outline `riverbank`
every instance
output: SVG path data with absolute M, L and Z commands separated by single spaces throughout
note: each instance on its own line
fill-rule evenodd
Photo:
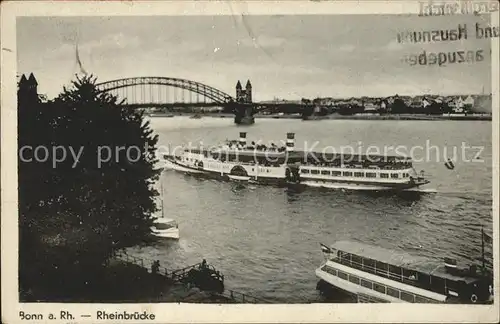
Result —
M 95 271 L 94 275 L 82 280 L 78 273 L 72 273 L 54 270 L 54 273 L 47 273 L 33 282 L 28 289 L 20 289 L 20 302 L 101 303 L 150 303 L 173 302 L 208 303 L 233 303 L 232 299 L 219 295 L 201 291 L 196 288 L 190 288 L 182 284 L 174 282 L 163 275 L 150 273 L 146 268 L 120 260 L 112 259 L 108 265 Z
M 337 119 L 342 120 L 405 120 L 426 121 L 449 120 L 454 120 L 458 121 L 463 120 L 477 120 L 492 121 L 492 115 L 463 115 L 431 115 L 409 114 L 397 114 L 391 115 L 387 114 L 383 115 L 370 114 L 348 115 L 331 114 L 333 115 L 322 116 L 310 119 L 311 120 L 333 120 Z
M 374 114 L 364 114 L 350 115 L 330 114 L 332 115 L 320 116 L 312 116 L 305 120 L 309 121 L 320 120 L 404 120 L 427 121 L 452 120 L 457 121 L 475 121 L 492 121 L 492 114 L 460 115 L 432 115 L 410 114 L 386 114 L 382 115 Z M 213 118 L 234 118 L 234 114 L 224 113 L 156 113 L 150 115 L 150 117 L 159 118 L 171 118 L 180 116 L 191 117 L 196 115 L 197 117 L 192 119 Z M 292 114 L 285 115 L 271 114 L 266 115 L 262 114 L 256 114 L 253 116 L 257 119 L 302 119 L 302 115 Z

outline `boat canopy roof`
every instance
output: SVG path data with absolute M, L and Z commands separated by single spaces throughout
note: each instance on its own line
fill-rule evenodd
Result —
M 353 254 L 365 258 L 371 259 L 400 267 L 411 267 L 412 265 L 428 261 L 428 258 L 417 257 L 406 253 L 369 245 L 353 241 L 339 241 L 331 246 L 334 249 Z
M 342 161 L 353 162 L 351 163 L 360 162 L 365 162 L 363 161 L 378 163 L 411 163 L 412 159 L 409 157 L 401 156 L 381 155 L 373 154 L 369 155 L 363 154 L 339 153 L 313 152 L 315 151 L 306 152 L 308 151 L 295 151 L 289 153 L 289 158 L 295 158 L 303 160 L 322 161 L 327 163 L 332 162 L 337 160 Z
M 476 277 L 464 275 L 454 274 L 447 272 L 444 263 L 427 258 L 413 255 L 405 252 L 393 250 L 352 241 L 339 241 L 330 246 L 333 249 L 358 256 L 364 259 L 369 259 L 406 269 L 415 271 L 429 275 L 457 281 L 464 281 L 468 283 L 476 281 Z
M 304 161 L 309 159 L 330 162 L 337 160 L 346 160 L 352 162 L 360 161 L 382 162 L 411 163 L 412 161 L 411 157 L 401 156 L 381 155 L 373 154 L 369 155 L 359 154 L 337 153 L 326 153 L 310 151 L 301 151 L 299 150 L 290 152 L 280 151 L 276 149 L 258 150 L 254 148 L 227 149 L 221 148 L 210 150 L 198 148 L 186 148 L 185 151 L 197 154 L 228 154 L 236 156 L 266 157 L 286 157 L 290 160 Z

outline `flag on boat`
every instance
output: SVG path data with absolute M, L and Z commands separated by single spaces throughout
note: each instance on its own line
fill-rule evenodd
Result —
M 455 167 L 455 166 L 452 160 L 451 159 L 447 159 L 447 162 L 445 162 L 446 169 L 447 167 L 449 170 L 453 170 Z
M 457 268 L 457 261 L 454 259 L 452 259 L 447 257 L 445 258 L 444 259 L 445 267 L 450 268 Z
M 321 249 L 323 253 L 332 253 L 332 250 L 327 246 L 321 243 L 320 242 Z
M 482 238 L 485 243 L 492 244 L 493 242 L 493 241 L 492 237 L 485 233 L 483 229 L 482 230 Z

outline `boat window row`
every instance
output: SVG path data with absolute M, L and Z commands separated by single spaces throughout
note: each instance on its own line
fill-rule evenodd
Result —
M 389 279 L 397 281 L 416 287 L 432 291 L 433 292 L 446 295 L 448 290 L 460 291 L 460 283 L 453 280 L 447 280 L 441 277 L 431 275 L 414 270 L 396 266 L 372 259 L 363 257 L 353 254 L 347 253 L 342 251 L 338 251 L 337 256 L 333 261 L 337 262 L 344 265 Z
M 190 149 L 185 149 L 184 151 L 185 153 L 190 155 L 193 154 L 197 154 L 201 155 L 206 158 L 209 156 L 209 152 L 208 152 L 205 150 L 198 149 L 194 149 L 188 150 Z
M 265 172 L 269 173 L 270 171 L 270 170 L 266 168 L 258 167 L 257 170 L 259 172 Z M 255 168 L 250 169 L 253 171 L 251 172 L 255 172 Z
M 209 169 L 222 170 L 220 169 L 228 170 L 233 166 L 229 165 L 225 165 L 220 163 L 209 163 L 211 162 L 207 163 L 207 168 Z
M 186 149 L 183 151 L 188 152 L 192 154 L 202 154 L 206 153 L 206 151 L 199 149 Z
M 365 279 L 359 277 L 334 268 L 327 265 L 324 265 L 322 270 L 334 276 L 365 288 L 373 290 L 379 293 L 403 300 L 404 301 L 412 303 L 438 303 L 440 302 L 425 297 L 420 295 L 405 291 L 385 285 L 380 283 Z
M 214 153 L 210 156 L 215 160 L 223 162 L 232 162 L 253 165 L 260 165 L 270 167 L 279 167 L 287 161 L 283 158 L 272 159 L 272 161 L 265 156 L 240 155 L 235 155 L 220 153 L 222 154 Z
M 366 168 L 383 169 L 392 170 L 397 169 L 412 168 L 412 161 L 404 162 L 384 161 L 383 159 L 377 160 L 378 159 L 359 160 L 355 158 L 349 157 L 340 158 L 331 160 L 333 159 L 327 157 L 310 155 L 306 157 L 301 157 L 297 159 L 293 158 L 294 161 L 303 163 L 306 165 L 326 167 L 338 167 L 342 166 L 346 168 Z
M 192 162 L 193 162 L 197 159 L 191 158 L 185 158 L 185 161 Z
M 301 174 L 309 174 L 318 175 L 318 174 L 330 176 L 335 176 L 356 177 L 377 178 L 377 173 L 373 172 L 365 172 L 337 171 L 323 170 L 311 169 L 301 168 Z M 380 178 L 387 178 L 398 179 L 401 175 L 403 179 L 410 177 L 408 173 L 401 173 L 403 174 L 395 173 L 378 173 Z
M 397 166 L 381 164 L 381 165 L 366 164 L 360 165 L 351 165 L 343 163 L 313 163 L 309 161 L 305 161 L 299 160 L 295 161 L 289 158 L 288 163 L 300 163 L 305 166 L 324 167 L 339 168 L 341 167 L 347 169 L 361 169 L 384 170 L 388 170 L 386 171 L 395 170 L 400 170 L 407 169 L 412 167 L 412 165 L 397 165 Z

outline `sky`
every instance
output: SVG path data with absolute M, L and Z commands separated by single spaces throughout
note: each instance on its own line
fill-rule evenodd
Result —
M 41 17 L 20 17 L 17 21 L 17 74 L 34 72 L 39 84 L 39 92 L 52 98 L 62 91 L 62 87 L 70 83 L 78 69 L 75 47 L 77 43 L 84 70 L 97 76 L 99 82 L 129 77 L 150 76 L 175 77 L 201 82 L 235 96 L 236 81 L 252 80 L 254 101 L 270 100 L 277 98 L 292 100 L 303 98 L 328 97 L 345 98 L 349 97 L 432 94 L 465 94 L 491 92 L 491 64 L 490 41 L 475 38 L 475 23 L 487 24 L 484 16 L 467 15 L 432 17 L 419 17 L 415 15 L 326 15 L 218 16 Z M 484 49 L 484 61 L 460 64 L 411 66 L 402 59 L 407 55 L 428 52 L 447 52 Z M 397 33 L 405 31 L 456 29 L 459 24 L 467 24 L 468 40 L 417 44 L 401 44 L 397 42 Z

